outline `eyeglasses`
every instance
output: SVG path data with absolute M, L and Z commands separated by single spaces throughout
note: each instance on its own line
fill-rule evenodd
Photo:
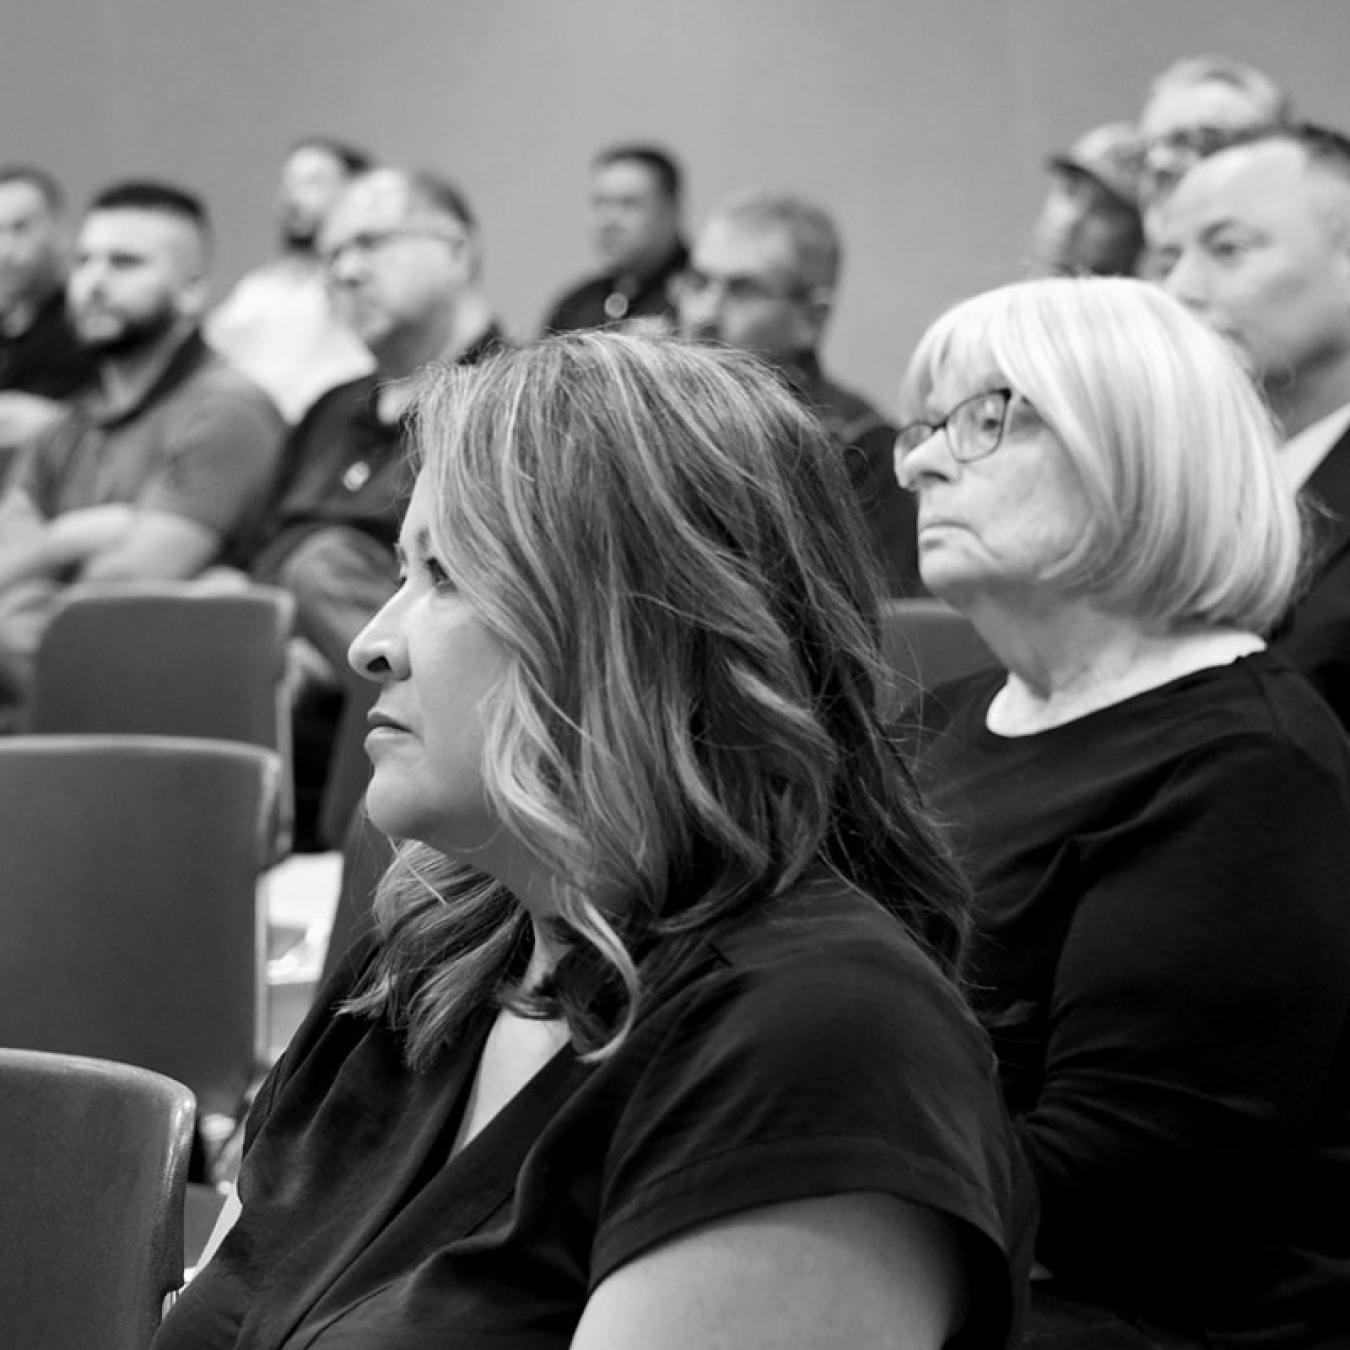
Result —
M 1194 161 L 1205 158 L 1251 137 L 1253 128 L 1224 128 L 1208 126 L 1181 127 L 1168 133 L 1137 141 L 1128 153 L 1136 170 L 1141 170 L 1160 160 L 1179 159 Z
M 332 271 L 347 254 L 354 253 L 363 258 L 367 258 L 399 240 L 420 238 L 437 239 L 450 243 L 458 242 L 459 237 L 447 230 L 428 226 L 414 226 L 410 225 L 379 230 L 369 230 L 356 233 L 320 253 L 320 263 L 325 270 Z
M 897 434 L 896 447 L 900 457 L 907 455 L 945 429 L 950 453 L 959 463 L 969 463 L 991 455 L 1001 444 L 1014 391 L 1008 388 L 997 388 L 980 392 L 958 403 L 938 422 L 914 421 L 902 426 Z
M 679 294 L 693 298 L 699 298 L 716 289 L 722 299 L 734 305 L 745 305 L 761 302 L 798 300 L 806 297 L 813 288 L 799 284 L 789 287 L 774 286 L 764 279 L 749 274 L 734 274 L 722 276 L 711 275 L 695 267 L 688 267 L 675 277 L 675 285 Z

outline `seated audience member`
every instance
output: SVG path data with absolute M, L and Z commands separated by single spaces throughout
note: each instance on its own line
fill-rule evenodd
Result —
M 289 422 L 295 422 L 323 392 L 366 374 L 374 366 L 369 351 L 334 310 L 315 248 L 326 215 L 351 178 L 371 167 L 366 154 L 328 137 L 309 137 L 295 144 L 283 162 L 277 200 L 282 255 L 245 275 L 224 302 L 207 317 L 204 330 L 209 344 L 267 391 Z
M 454 185 L 433 175 L 386 168 L 357 177 L 340 197 L 322 229 L 320 250 L 337 312 L 374 354 L 375 372 L 323 394 L 294 429 L 284 449 L 282 468 L 249 569 L 253 579 L 286 587 L 296 598 L 296 627 L 309 660 L 298 662 L 295 737 L 299 847 L 338 841 L 319 837 L 321 820 L 346 809 L 327 801 L 332 756 L 345 704 L 352 713 L 365 694 L 346 666 L 349 643 L 396 588 L 395 540 L 411 482 L 404 443 L 405 417 L 424 369 L 432 362 L 474 363 L 502 340 L 482 284 L 482 241 L 468 201 Z
M 262 1339 L 274 1346 L 551 1347 L 994 1347 L 1007 1345 L 1025 1265 L 1020 1194 L 989 1048 L 951 979 L 963 930 L 963 888 L 917 807 L 896 746 L 876 717 L 876 599 L 832 447 L 791 397 L 746 357 L 622 334 L 561 336 L 434 379 L 416 418 L 421 466 L 400 539 L 402 587 L 353 644 L 352 663 L 379 687 L 369 738 L 371 819 L 404 842 L 380 887 L 376 934 L 357 943 L 255 1100 L 232 1228 L 161 1327 L 154 1350 L 214 1350 Z
M 562 332 L 617 325 L 665 330 L 672 316 L 671 282 L 687 262 L 688 252 L 681 234 L 682 173 L 672 156 L 658 147 L 626 143 L 599 152 L 592 165 L 590 206 L 594 245 L 604 267 L 599 275 L 589 277 L 557 299 L 543 322 L 544 331 Z
M 473 364 L 502 340 L 483 287 L 481 243 L 475 218 L 461 191 L 430 173 L 381 168 L 357 177 L 340 197 L 323 228 L 320 252 L 338 312 L 375 356 L 375 372 L 323 395 L 290 435 L 259 548 L 250 566 L 253 578 L 290 588 L 297 598 L 297 629 L 334 672 L 345 670 L 349 643 L 396 588 L 395 539 L 411 483 L 404 442 L 405 418 L 425 368 L 432 362 Z
M 209 351 L 197 328 L 207 289 L 208 223 L 201 201 L 181 188 L 153 182 L 130 182 L 109 187 L 94 198 L 80 227 L 68 298 L 77 334 L 96 356 L 96 383 L 23 453 L 0 500 L 0 702 L 21 701 L 51 604 L 63 586 L 71 582 L 189 578 L 216 560 L 231 561 L 251 527 L 276 468 L 282 423 L 264 392 Z
M 1282 479 L 1308 501 L 1312 540 L 1311 559 L 1295 604 L 1273 636 L 1273 645 L 1314 684 L 1346 726 L 1350 727 L 1350 140 L 1336 132 L 1307 126 L 1261 133 L 1252 141 L 1217 152 L 1192 168 L 1151 215 L 1149 226 L 1162 285 L 1238 346 L 1262 386 L 1285 437 L 1278 456 Z
M 59 417 L 62 403 L 93 378 L 93 356 L 78 340 L 65 308 L 64 282 L 66 245 L 64 230 L 64 193 L 54 178 L 44 170 L 29 166 L 0 167 L 0 461 Z
M 1039 273 L 1050 274 L 1132 275 L 1144 245 L 1143 227 L 1137 204 L 1136 133 L 1132 123 L 1117 122 L 1095 128 L 1076 140 L 1070 148 L 1049 158 L 1051 184 L 1034 229 L 1034 267 Z
M 970 872 L 976 902 L 968 978 L 995 1037 L 1006 1097 L 1040 1186 L 1038 1257 L 1053 1277 L 1033 1300 L 1031 1347 L 1256 1347 L 1285 1350 L 1344 1347 L 1350 1312 L 1350 747 L 1326 704 L 1262 638 L 1281 617 L 1297 580 L 1300 540 L 1296 501 L 1280 479 L 1269 415 L 1226 344 L 1170 297 L 1141 281 L 1101 278 L 1036 280 L 975 297 L 941 317 L 921 341 L 904 383 L 897 473 L 918 496 L 921 562 L 929 589 L 967 614 L 1006 668 L 940 687 L 921 711 L 919 781 Z
M 1173 186 L 1191 165 L 1212 151 L 1253 130 L 1290 124 L 1293 115 L 1290 99 L 1270 76 L 1255 67 L 1223 56 L 1207 55 L 1182 58 L 1154 78 L 1137 122 L 1137 153 L 1140 198 L 1148 206 Z
M 677 285 L 679 327 L 686 337 L 719 343 L 750 352 L 774 365 L 800 399 L 824 422 L 842 457 L 862 511 L 868 538 L 891 594 L 902 595 L 919 591 L 913 503 L 896 486 L 892 464 L 895 429 L 861 397 L 826 378 L 817 352 L 832 310 L 841 266 L 842 246 L 836 225 L 819 206 L 792 195 L 749 190 L 729 200 L 716 210 L 696 237 L 691 263 Z

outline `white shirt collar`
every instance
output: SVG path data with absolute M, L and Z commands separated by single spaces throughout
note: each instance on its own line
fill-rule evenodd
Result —
M 1289 485 L 1296 491 L 1303 487 L 1350 425 L 1350 402 L 1342 405 L 1287 440 L 1280 450 L 1279 459 L 1281 471 Z

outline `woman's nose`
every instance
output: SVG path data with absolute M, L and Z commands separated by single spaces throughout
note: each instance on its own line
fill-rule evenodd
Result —
M 397 622 L 397 604 L 400 596 L 397 592 L 369 621 L 353 640 L 348 651 L 348 663 L 357 675 L 378 682 L 402 678 L 407 674 L 406 645 Z
M 917 445 L 906 449 L 897 442 L 894 455 L 894 469 L 897 480 L 902 489 L 917 492 L 925 478 L 950 478 L 955 471 L 956 462 L 947 439 L 947 428 L 938 429 Z

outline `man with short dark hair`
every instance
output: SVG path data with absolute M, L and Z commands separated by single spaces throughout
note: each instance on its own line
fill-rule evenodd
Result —
M 42 168 L 16 165 L 0 168 L 0 453 L 8 454 L 61 415 L 61 403 L 93 379 L 93 357 L 79 342 L 66 311 L 64 288 L 65 259 L 64 194 L 55 179 Z
M 681 172 L 669 153 L 652 145 L 623 144 L 601 151 L 593 161 L 591 180 L 591 217 L 594 243 L 605 269 L 574 287 L 555 302 L 543 324 L 545 331 L 560 332 L 617 325 L 664 328 L 674 314 L 669 284 L 687 262 L 688 252 L 681 233 Z
M 841 242 L 833 220 L 817 205 L 792 195 L 750 191 L 731 199 L 715 211 L 695 240 L 691 261 L 677 287 L 679 328 L 686 337 L 722 343 L 757 354 L 780 371 L 801 400 L 818 415 L 841 449 L 888 592 L 895 595 L 920 594 L 914 500 L 899 488 L 893 468 L 896 429 L 862 398 L 825 377 L 817 352 L 833 307 L 841 260 Z
M 317 240 L 328 212 L 351 180 L 371 167 L 367 154 L 333 137 L 310 136 L 294 144 L 283 161 L 277 199 L 282 255 L 244 275 L 224 302 L 209 315 L 204 328 L 210 345 L 269 392 L 287 420 L 295 422 L 322 393 L 368 372 L 374 364 L 369 352 L 333 308 L 316 254 Z
M 1241 348 L 1285 434 L 1279 458 L 1288 484 L 1311 502 L 1312 563 L 1304 593 L 1272 644 L 1309 678 L 1350 728 L 1350 139 L 1329 129 L 1306 126 L 1265 131 L 1195 163 L 1148 217 L 1150 240 L 1163 285 Z
M 130 181 L 107 189 L 93 198 L 80 228 L 67 294 L 76 331 L 96 357 L 98 381 L 22 454 L 0 504 L 0 692 L 11 705 L 23 699 L 35 648 L 54 598 L 68 582 L 185 578 L 236 550 L 251 525 L 275 470 L 281 423 L 265 393 L 210 352 L 197 329 L 207 290 L 209 227 L 204 207 L 193 194 L 169 184 Z

